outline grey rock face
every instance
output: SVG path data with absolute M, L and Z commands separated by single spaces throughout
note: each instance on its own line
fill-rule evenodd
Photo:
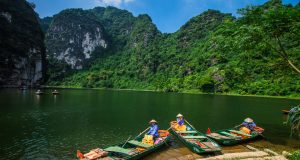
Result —
M 44 35 L 42 31 L 38 22 L 38 16 L 34 11 L 30 3 L 24 0 L 1 0 L 0 3 L 0 72 L 0 86 L 38 85 L 42 82 L 45 76 L 45 56 Z
M 108 45 L 104 30 L 100 22 L 96 20 L 96 18 L 94 15 L 79 9 L 69 9 L 62 12 L 55 16 L 46 34 L 46 38 L 47 54 L 49 58 L 54 58 L 64 63 L 66 63 L 73 69 L 82 69 L 89 60 L 93 58 L 94 55 L 92 54 L 97 48 L 106 49 Z

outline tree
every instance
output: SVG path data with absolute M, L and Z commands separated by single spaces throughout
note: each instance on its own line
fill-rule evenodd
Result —
M 288 49 L 293 47 L 295 44 L 299 44 L 300 32 L 300 7 L 298 6 L 293 7 L 289 5 L 285 6 L 280 0 L 272 0 L 262 6 L 250 6 L 244 9 L 239 10 L 239 13 L 244 16 L 237 22 L 240 24 L 240 28 L 234 34 L 239 36 L 242 41 L 243 38 L 245 43 L 247 41 L 254 45 L 261 43 L 265 44 L 267 46 L 280 56 L 293 70 L 300 74 L 300 69 L 294 63 L 290 58 L 290 53 L 288 53 Z M 249 44 L 244 44 L 248 46 L 249 48 Z

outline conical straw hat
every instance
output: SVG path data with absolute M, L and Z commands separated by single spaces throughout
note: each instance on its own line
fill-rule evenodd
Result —
M 179 113 L 176 117 L 183 117 L 183 115 Z
M 150 121 L 148 122 L 150 123 L 157 123 L 157 121 L 153 119 Z
M 249 118 L 247 118 L 243 121 L 249 123 L 253 122 L 253 119 Z

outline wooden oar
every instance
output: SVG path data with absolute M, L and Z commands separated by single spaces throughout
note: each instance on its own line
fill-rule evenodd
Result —
M 122 146 L 122 148 L 125 146 L 130 139 L 131 138 L 131 134 Z
M 135 137 L 138 137 L 147 131 L 150 127 L 147 128 L 137 136 Z
M 173 127 L 171 125 L 167 130 L 169 130 Z
M 190 125 L 193 129 L 195 129 L 193 125 L 191 125 L 185 118 L 185 122 Z
M 240 124 L 232 128 L 237 128 L 241 126 L 242 125 L 244 124 Z

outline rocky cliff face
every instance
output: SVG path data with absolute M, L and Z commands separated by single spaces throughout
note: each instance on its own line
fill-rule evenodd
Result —
M 141 15 L 135 18 L 130 12 L 113 7 L 98 7 L 89 10 L 75 9 L 68 9 L 61 12 L 53 17 L 47 17 L 40 20 L 40 24 L 42 25 L 46 35 L 45 42 L 47 49 L 47 55 L 49 62 L 50 74 L 50 78 L 55 80 L 64 78 L 67 74 L 77 70 L 88 68 L 89 64 L 100 57 L 117 53 L 126 50 L 130 52 L 136 49 L 140 49 L 147 46 L 157 34 L 161 34 L 157 29 L 148 15 Z
M 88 61 L 97 56 L 93 53 L 96 49 L 101 50 L 105 50 L 108 46 L 109 43 L 107 39 L 103 28 L 101 24 L 97 19 L 95 15 L 80 9 L 70 9 L 63 11 L 54 17 L 52 22 L 47 31 L 46 36 L 47 55 L 51 58 L 56 59 L 69 65 L 73 69 L 82 69 Z M 97 52 L 97 54 L 101 54 L 101 52 Z
M 45 74 L 45 57 L 44 36 L 42 31 L 39 25 L 38 17 L 34 11 L 32 5 L 24 0 L 1 0 L 0 3 L 0 72 L 0 86 L 17 86 L 23 84 L 29 85 L 33 85 L 38 84 L 42 82 Z

